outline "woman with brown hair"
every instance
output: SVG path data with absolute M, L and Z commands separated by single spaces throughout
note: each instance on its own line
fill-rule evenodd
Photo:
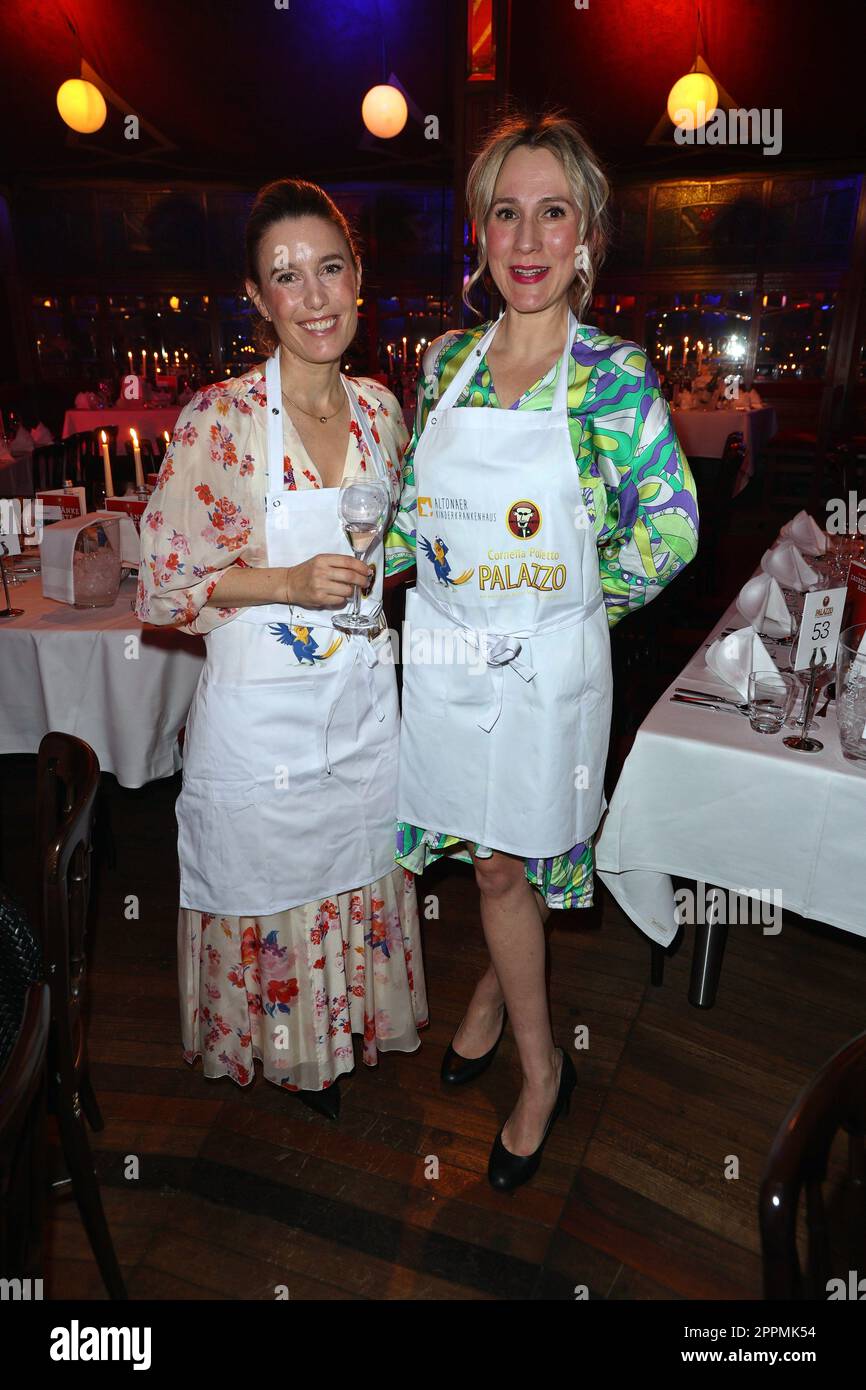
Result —
M 247 227 L 247 293 L 259 312 L 258 341 L 269 353 L 266 363 L 201 391 L 182 411 L 143 522 L 138 617 L 205 635 L 207 657 L 186 726 L 183 786 L 177 805 L 180 868 L 179 967 L 184 1058 L 203 1057 L 205 1075 L 251 1082 L 257 1057 L 267 1077 L 333 1118 L 337 1113 L 336 1080 L 354 1066 L 352 1034 L 362 1034 L 364 1063 L 376 1065 L 377 1051 L 415 1051 L 427 1013 L 414 885 L 410 874 L 392 864 L 398 719 L 395 675 L 383 617 L 369 637 L 335 631 L 332 618 L 358 587 L 366 592 L 360 611 L 381 615 L 383 576 L 413 563 L 404 546 L 379 543 L 367 566 L 350 552 L 337 511 L 340 483 L 347 476 L 380 476 L 398 501 L 406 427 L 392 394 L 372 380 L 344 377 L 339 366 L 356 333 L 361 266 L 351 231 L 328 195 L 315 185 L 287 178 L 259 191 Z
M 654 370 L 641 347 L 581 322 L 606 245 L 608 183 L 592 151 L 571 121 L 550 115 L 541 119 L 509 118 L 489 139 L 468 174 L 468 214 L 477 228 L 479 264 L 466 289 L 487 275 L 505 304 L 499 321 L 439 338 L 427 351 L 415 432 L 405 459 L 402 515 L 415 515 L 418 581 L 406 600 L 414 652 L 457 651 L 452 662 L 413 660 L 405 667 L 398 800 L 398 861 L 417 873 L 442 854 L 472 859 L 479 888 L 481 919 L 490 960 L 443 1062 L 441 1079 L 452 1086 L 470 1082 L 490 1065 L 509 1014 L 521 1062 L 522 1086 L 516 1106 L 494 1142 L 488 1176 L 495 1188 L 509 1191 L 533 1176 L 554 1121 L 567 1106 L 577 1077 L 567 1049 L 554 1046 L 546 988 L 544 924 L 551 910 L 592 905 L 593 837 L 605 807 L 604 784 L 612 696 L 609 627 L 656 596 L 694 555 L 698 538 L 694 486 Z

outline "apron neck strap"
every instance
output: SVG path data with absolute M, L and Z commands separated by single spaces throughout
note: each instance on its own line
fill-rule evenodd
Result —
M 439 411 L 453 406 L 489 349 L 504 316 L 504 309 L 499 318 L 490 327 L 475 348 L 470 351 L 443 395 L 434 408 Z M 565 348 L 561 358 L 551 413 L 565 414 L 567 407 L 569 361 L 576 336 L 578 324 L 573 312 L 569 308 Z
M 284 485 L 283 463 L 284 447 L 283 422 L 282 414 L 283 410 L 280 369 L 280 350 L 279 346 L 267 361 L 265 370 L 267 422 L 267 489 L 269 493 L 276 490 Z
M 267 492 L 278 491 L 284 487 L 283 470 L 284 442 L 282 393 L 280 367 L 280 346 L 266 362 L 265 373 L 267 421 Z M 350 411 L 360 430 L 372 458 L 375 469 L 382 478 L 388 479 L 387 469 L 380 446 L 376 443 L 364 411 L 360 407 L 353 389 L 341 372 L 340 377 L 349 402 Z

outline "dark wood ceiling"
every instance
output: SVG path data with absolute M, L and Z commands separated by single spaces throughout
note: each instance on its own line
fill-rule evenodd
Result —
M 13 185 L 34 178 L 218 179 L 247 185 L 286 172 L 328 179 L 447 179 L 451 167 L 453 55 L 464 42 L 458 0 L 290 0 L 284 10 L 270 0 L 8 0 L 0 9 L 0 132 L 0 179 Z M 866 30 L 864 0 L 702 0 L 704 56 L 737 105 L 783 109 L 783 151 L 775 160 L 753 149 L 696 149 L 646 145 L 673 81 L 691 66 L 695 50 L 696 0 L 591 0 L 584 11 L 568 0 L 511 0 L 509 89 L 531 109 L 556 103 L 576 115 L 605 159 L 621 172 L 690 173 L 811 163 L 863 168 L 866 133 L 861 66 Z M 82 57 L 157 136 L 142 130 L 139 142 L 125 141 L 122 111 L 110 110 L 107 127 L 94 137 L 72 137 L 57 115 L 55 93 L 64 78 L 78 75 Z M 395 73 L 420 114 L 439 116 L 441 139 L 429 142 L 416 119 L 391 143 L 367 137 L 360 118 L 361 98 L 384 74 Z

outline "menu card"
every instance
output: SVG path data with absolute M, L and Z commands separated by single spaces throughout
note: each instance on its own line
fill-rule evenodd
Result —
M 866 624 L 866 561 L 856 560 L 851 563 L 848 576 L 846 600 L 843 622 L 844 627 L 862 624 Z
M 132 518 L 135 524 L 136 531 L 140 533 L 141 518 L 148 504 L 147 500 L 131 497 L 123 496 L 119 497 L 112 497 L 106 500 L 105 509 L 111 511 L 123 512 Z
M 86 511 L 85 489 L 81 487 L 50 489 L 37 491 L 35 500 L 43 502 L 42 520 L 51 522 L 70 519 L 84 515 Z
M 106 500 L 106 509 L 115 515 L 120 513 L 121 560 L 124 566 L 138 567 L 140 559 L 140 532 L 141 518 L 148 504 L 146 500 L 130 497 L 113 497 Z

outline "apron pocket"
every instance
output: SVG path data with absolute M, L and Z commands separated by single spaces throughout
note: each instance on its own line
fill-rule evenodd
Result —
M 181 868 L 181 904 L 200 911 L 238 915 L 257 915 L 271 896 L 260 809 L 262 787 L 251 781 L 185 779 L 176 809 L 178 828 L 178 851 Z
M 320 741 L 316 734 L 331 692 L 331 673 L 322 672 L 322 682 L 313 677 L 251 681 L 240 684 L 211 683 L 208 690 L 207 709 L 203 723 L 206 727 L 207 759 L 198 763 L 197 783 L 204 775 L 224 784 L 259 783 L 260 794 L 274 793 L 318 771 L 321 761 Z

